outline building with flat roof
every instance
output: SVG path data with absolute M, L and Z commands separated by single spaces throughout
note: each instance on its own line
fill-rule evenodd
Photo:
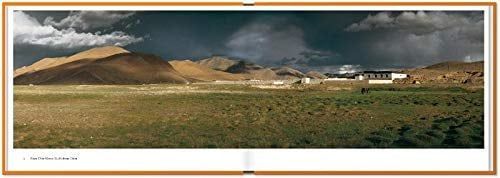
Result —
M 358 80 L 386 80 L 403 79 L 408 77 L 408 75 L 406 74 L 393 72 L 391 71 L 365 71 L 355 75 L 355 79 Z

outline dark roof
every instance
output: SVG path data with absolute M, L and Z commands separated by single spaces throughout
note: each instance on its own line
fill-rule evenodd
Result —
M 384 73 L 393 73 L 393 71 L 364 71 L 360 73 L 373 73 L 377 74 Z

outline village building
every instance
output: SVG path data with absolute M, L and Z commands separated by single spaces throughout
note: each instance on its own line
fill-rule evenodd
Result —
M 391 71 L 365 71 L 355 75 L 355 80 L 368 80 L 368 83 L 373 84 L 388 84 L 393 82 L 393 80 L 398 79 L 403 79 L 408 77 L 408 75 L 406 74 L 393 72 Z
M 311 82 L 311 78 L 302 78 L 301 80 L 301 84 L 310 84 Z
M 282 80 L 276 80 L 275 82 L 274 80 L 272 84 L 275 85 L 283 85 L 284 83 L 284 81 Z
M 408 75 L 406 74 L 393 72 L 391 71 L 365 71 L 361 73 L 360 73 L 355 76 L 355 79 L 360 80 L 386 80 L 403 79 L 408 77 Z

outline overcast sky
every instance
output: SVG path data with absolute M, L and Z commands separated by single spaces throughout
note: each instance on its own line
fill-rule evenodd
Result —
M 474 61 L 483 60 L 484 32 L 483 14 L 480 10 L 476 12 L 424 11 L 394 11 L 386 12 L 372 11 L 288 12 L 284 11 L 264 12 L 237 11 L 217 12 L 212 11 L 198 12 L 162 12 L 72 11 L 15 11 L 14 16 L 14 64 L 16 68 L 30 64 L 42 58 L 64 56 L 98 46 L 117 45 L 131 51 L 156 54 L 166 60 L 179 59 L 197 60 L 214 55 L 221 55 L 245 60 L 268 66 L 288 65 L 304 71 L 315 70 L 322 72 L 345 72 L 362 70 L 395 69 L 418 67 L 444 61 Z

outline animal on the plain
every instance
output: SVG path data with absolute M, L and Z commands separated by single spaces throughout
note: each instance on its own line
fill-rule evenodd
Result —
M 369 88 L 362 88 L 361 90 L 361 94 L 368 94 L 369 92 Z

